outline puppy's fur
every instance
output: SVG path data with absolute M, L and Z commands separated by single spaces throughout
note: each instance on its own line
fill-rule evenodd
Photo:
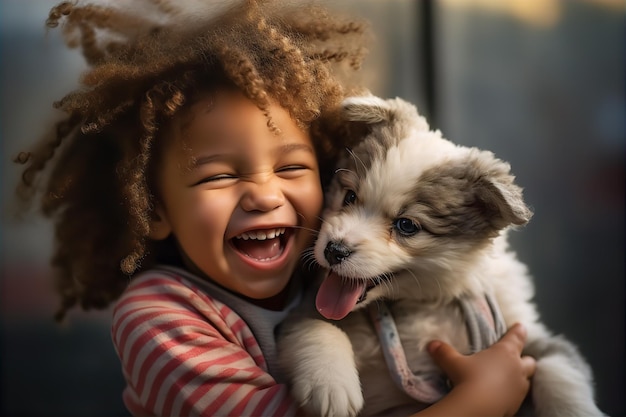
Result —
M 524 353 L 537 358 L 537 370 L 532 383 L 533 413 L 540 416 L 586 416 L 603 415 L 594 403 L 591 372 L 587 364 L 570 342 L 551 334 L 541 322 L 532 298 L 534 289 L 526 268 L 508 248 L 506 235 L 511 226 L 527 224 L 532 214 L 522 199 L 522 189 L 515 184 L 508 164 L 494 157 L 491 152 L 456 145 L 442 137 L 440 132 L 431 130 L 414 106 L 400 99 L 388 100 L 367 96 L 347 99 L 343 106 L 346 122 L 369 124 L 369 135 L 340 162 L 328 192 L 323 224 L 314 248 L 315 260 L 335 277 L 340 276 L 346 286 L 364 288 L 360 300 L 334 310 L 318 298 L 318 309 L 327 317 L 342 320 L 330 321 L 304 311 L 313 304 L 312 297 L 303 308 L 284 324 L 279 340 L 280 359 L 292 387 L 292 395 L 312 415 L 335 416 L 410 414 L 426 407 L 402 392 L 392 381 L 366 308 L 384 300 L 390 305 L 411 370 L 416 373 L 436 369 L 425 348 L 429 340 L 439 339 L 450 343 L 462 352 L 469 353 L 469 342 L 464 320 L 453 300 L 463 297 L 492 294 L 499 305 L 506 325 L 522 322 L 529 332 Z

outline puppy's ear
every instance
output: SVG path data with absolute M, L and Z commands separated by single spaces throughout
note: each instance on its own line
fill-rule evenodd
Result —
M 419 115 L 417 108 L 411 103 L 399 98 L 385 100 L 372 95 L 360 96 L 350 97 L 344 100 L 342 104 L 342 111 L 343 119 L 347 121 L 366 125 L 371 128 L 391 126 L 397 139 L 395 140 L 400 140 L 406 136 L 410 130 L 429 131 L 429 126 L 425 118 Z
M 469 169 L 477 169 L 474 190 L 477 199 L 483 203 L 492 216 L 491 222 L 494 227 L 500 229 L 512 224 L 517 225 L 524 225 L 529 221 L 533 213 L 524 202 L 522 194 L 522 188 L 514 183 L 515 178 L 511 173 L 509 164 L 494 157 L 491 152 L 484 151 L 474 153 L 475 158 L 469 163 Z
M 368 124 L 374 124 L 384 122 L 389 122 L 393 116 L 389 102 L 373 95 L 369 95 L 367 96 L 359 96 L 346 98 L 342 103 L 342 110 L 345 120 L 352 122 L 362 122 Z
M 524 225 L 530 220 L 532 213 L 523 200 L 521 188 L 513 182 L 515 178 L 510 172 L 509 164 L 494 157 L 493 153 L 476 149 L 461 148 L 462 155 L 428 169 L 421 174 L 415 191 L 425 229 L 436 235 L 475 237 L 480 238 L 497 236 L 500 231 L 512 225 Z

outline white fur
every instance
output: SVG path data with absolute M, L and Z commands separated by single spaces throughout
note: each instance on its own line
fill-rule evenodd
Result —
M 508 247 L 507 236 L 510 226 L 524 224 L 531 216 L 521 197 L 521 189 L 514 184 L 508 165 L 487 152 L 455 145 L 432 130 L 412 105 L 399 99 L 385 100 L 375 97 L 349 98 L 344 104 L 347 121 L 371 124 L 372 132 L 356 150 L 366 159 L 380 143 L 385 144 L 385 154 L 372 160 L 357 160 L 357 152 L 341 163 L 336 179 L 329 189 L 323 225 L 315 245 L 315 257 L 321 265 L 348 279 L 371 281 L 382 276 L 389 278 L 369 291 L 366 298 L 344 319 L 331 324 L 306 310 L 313 304 L 313 294 L 303 308 L 285 323 L 279 342 L 281 361 L 292 385 L 292 394 L 309 413 L 325 416 L 384 415 L 413 413 L 425 407 L 398 390 L 390 377 L 374 330 L 364 307 L 380 300 L 391 300 L 390 305 L 412 371 L 436 369 L 425 349 L 428 340 L 439 339 L 452 343 L 459 351 L 469 353 L 469 342 L 461 312 L 453 301 L 456 297 L 489 293 L 495 295 L 507 326 L 520 321 L 528 330 L 527 353 L 538 358 L 538 368 L 533 380 L 532 394 L 536 414 L 540 416 L 603 415 L 594 402 L 590 369 L 574 346 L 563 338 L 552 336 L 540 319 L 533 299 L 534 289 L 526 267 Z M 475 227 L 490 227 L 493 215 L 499 219 L 483 234 L 472 235 L 475 230 L 460 232 L 455 226 L 442 221 L 435 206 L 445 210 L 454 207 L 454 215 L 463 216 L 465 207 L 453 194 L 458 190 L 444 188 L 456 181 L 467 165 L 469 177 L 479 172 L 458 194 L 496 211 Z M 329 265 L 323 252 L 330 241 L 340 242 L 350 248 L 352 254 L 340 263 Z M 410 218 L 423 226 L 423 230 L 407 238 L 393 227 L 393 220 L 401 217 Z M 357 202 L 346 206 L 342 203 L 347 188 L 356 192 Z M 437 173 L 446 178 L 438 184 Z M 467 223 L 459 220 L 459 228 Z
M 295 331 L 283 334 L 282 343 L 286 346 L 302 346 L 297 349 L 283 349 L 281 361 L 292 364 L 286 371 L 293 383 L 291 391 L 293 397 L 299 401 L 301 406 L 314 410 L 316 415 L 323 416 L 336 416 L 338 412 L 348 415 L 356 415 L 363 406 L 359 377 L 353 355 L 350 341 L 345 333 L 338 328 L 318 320 L 306 319 L 302 322 L 302 327 L 309 330 L 305 332 Z M 319 358 L 327 358 L 323 366 L 318 366 Z M 305 374 L 307 378 L 298 378 Z M 342 387 L 337 391 L 336 387 Z

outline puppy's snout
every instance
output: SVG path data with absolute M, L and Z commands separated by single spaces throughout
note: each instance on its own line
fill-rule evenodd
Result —
M 338 264 L 345 260 L 352 253 L 350 249 L 343 244 L 331 241 L 327 245 L 324 251 L 325 258 L 331 266 Z

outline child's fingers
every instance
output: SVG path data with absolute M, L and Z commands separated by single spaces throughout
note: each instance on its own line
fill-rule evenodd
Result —
M 434 359 L 441 358 L 451 358 L 459 356 L 462 356 L 457 350 L 450 345 L 442 341 L 436 340 L 430 342 L 427 347 L 428 351 Z
M 525 327 L 518 323 L 513 325 L 501 339 L 500 342 L 501 345 L 505 345 L 514 350 L 517 354 L 521 355 L 521 353 L 525 344 L 526 340 L 527 333 Z
M 527 378 L 531 378 L 534 374 L 536 369 L 536 361 L 533 357 L 527 356 L 522 356 L 521 361 L 522 359 L 522 370 Z
M 527 331 L 523 325 L 518 323 L 513 325 L 503 337 L 500 342 L 504 342 L 515 356 L 521 355 L 526 342 Z M 521 356 L 521 365 L 522 371 L 528 379 L 534 375 L 536 367 L 536 363 L 535 359 L 529 356 Z
M 427 347 L 428 351 L 436 365 L 440 367 L 449 377 L 454 377 L 450 374 L 453 373 L 458 369 L 455 365 L 458 361 L 464 357 L 463 355 L 450 345 L 441 341 L 431 341 Z

